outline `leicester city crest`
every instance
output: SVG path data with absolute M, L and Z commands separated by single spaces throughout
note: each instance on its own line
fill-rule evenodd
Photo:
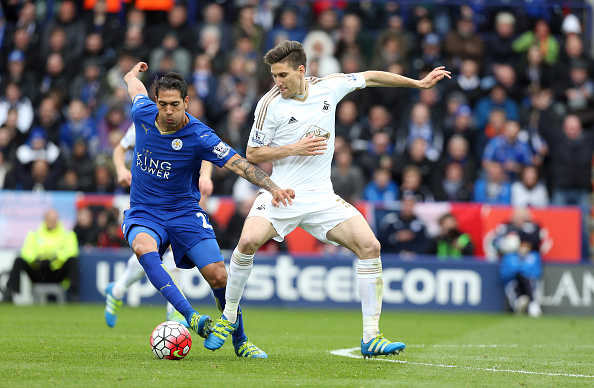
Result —
M 183 144 L 182 140 L 177 138 L 173 140 L 171 144 L 173 149 L 176 150 L 180 150 L 182 148 Z

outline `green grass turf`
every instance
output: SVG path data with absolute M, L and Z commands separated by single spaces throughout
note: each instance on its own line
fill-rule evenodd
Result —
M 17 307 L 3 302 L 0 307 L 0 387 L 43 387 L 180 386 L 247 387 L 290 386 L 324 387 L 331 386 L 365 387 L 400 386 L 443 386 L 496 387 L 526 386 L 565 387 L 594 386 L 594 318 L 545 316 L 539 319 L 496 314 L 387 312 L 382 313 L 381 327 L 387 338 L 405 342 L 408 350 L 399 356 L 367 360 L 332 355 L 331 350 L 358 347 L 360 340 L 361 319 L 359 310 L 282 310 L 245 307 L 246 329 L 251 340 L 269 354 L 269 360 L 237 358 L 229 342 L 216 352 L 206 350 L 200 337 L 193 335 L 194 344 L 188 356 L 182 361 L 158 360 L 149 348 L 149 336 L 155 326 L 164 320 L 165 308 L 161 306 L 122 309 L 117 326 L 111 330 L 104 324 L 102 305 L 30 306 Z M 218 316 L 214 308 L 203 312 Z M 406 362 L 381 361 L 386 359 Z

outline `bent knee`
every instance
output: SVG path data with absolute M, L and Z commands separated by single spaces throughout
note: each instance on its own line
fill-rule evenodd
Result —
M 136 240 L 132 243 L 132 248 L 134 252 L 137 256 L 139 258 L 143 255 L 147 253 L 156 251 L 156 245 L 143 241 L 136 242 Z
M 141 232 L 136 236 L 132 242 L 131 247 L 134 252 L 138 258 L 146 253 L 158 251 L 158 247 L 157 243 L 153 237 L 145 232 Z
M 380 257 L 381 251 L 381 245 L 379 241 L 374 237 L 361 242 L 360 249 L 361 253 L 360 257 L 364 259 L 369 259 L 376 258 Z
M 249 255 L 253 254 L 262 246 L 264 242 L 260 241 L 260 239 L 254 236 L 248 235 L 241 235 L 238 245 L 238 248 L 241 253 Z
M 225 271 L 218 271 L 218 272 L 212 275 L 207 279 L 206 279 L 209 284 L 211 288 L 216 289 L 226 287 L 227 283 L 227 272 Z

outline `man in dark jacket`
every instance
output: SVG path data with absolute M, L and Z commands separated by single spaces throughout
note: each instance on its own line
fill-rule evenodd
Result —
M 398 253 L 404 258 L 412 258 L 417 254 L 424 254 L 428 252 L 430 240 L 428 239 L 424 223 L 414 214 L 413 209 L 416 202 L 415 197 L 412 193 L 404 193 L 401 202 L 401 210 L 397 213 L 389 213 L 383 217 L 378 227 L 378 238 L 382 245 L 383 252 L 390 253 Z
M 583 224 L 582 247 L 582 257 L 589 258 L 589 250 L 587 234 L 587 222 L 590 212 L 591 169 L 594 152 L 594 133 L 583 131 L 580 119 L 574 115 L 568 115 L 563 121 L 562 130 L 551 126 L 543 126 L 542 133 L 550 147 L 550 155 L 551 161 L 550 166 L 552 177 L 552 204 L 559 205 L 576 205 L 581 207 Z

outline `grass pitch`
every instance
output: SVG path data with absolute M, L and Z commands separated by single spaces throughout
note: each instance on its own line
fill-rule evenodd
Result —
M 149 348 L 149 336 L 155 326 L 164 321 L 165 309 L 161 306 L 121 309 L 117 327 L 110 329 L 104 324 L 103 305 L 54 305 L 19 307 L 0 303 L 0 387 L 101 387 L 124 386 L 128 387 L 177 386 L 249 387 L 288 386 L 327 387 L 437 386 L 504 387 L 515 386 L 594 387 L 594 318 L 545 316 L 539 319 L 508 315 L 453 313 L 382 312 L 381 328 L 388 339 L 407 343 L 406 351 L 400 356 L 367 360 L 356 358 L 361 352 L 348 350 L 360 346 L 361 319 L 359 311 L 285 310 L 264 309 L 245 306 L 246 330 L 252 341 L 268 353 L 269 360 L 237 358 L 230 343 L 214 353 L 206 350 L 200 337 L 193 333 L 193 346 L 188 356 L 182 361 L 158 360 Z M 214 309 L 203 309 L 203 313 L 220 316 Z

